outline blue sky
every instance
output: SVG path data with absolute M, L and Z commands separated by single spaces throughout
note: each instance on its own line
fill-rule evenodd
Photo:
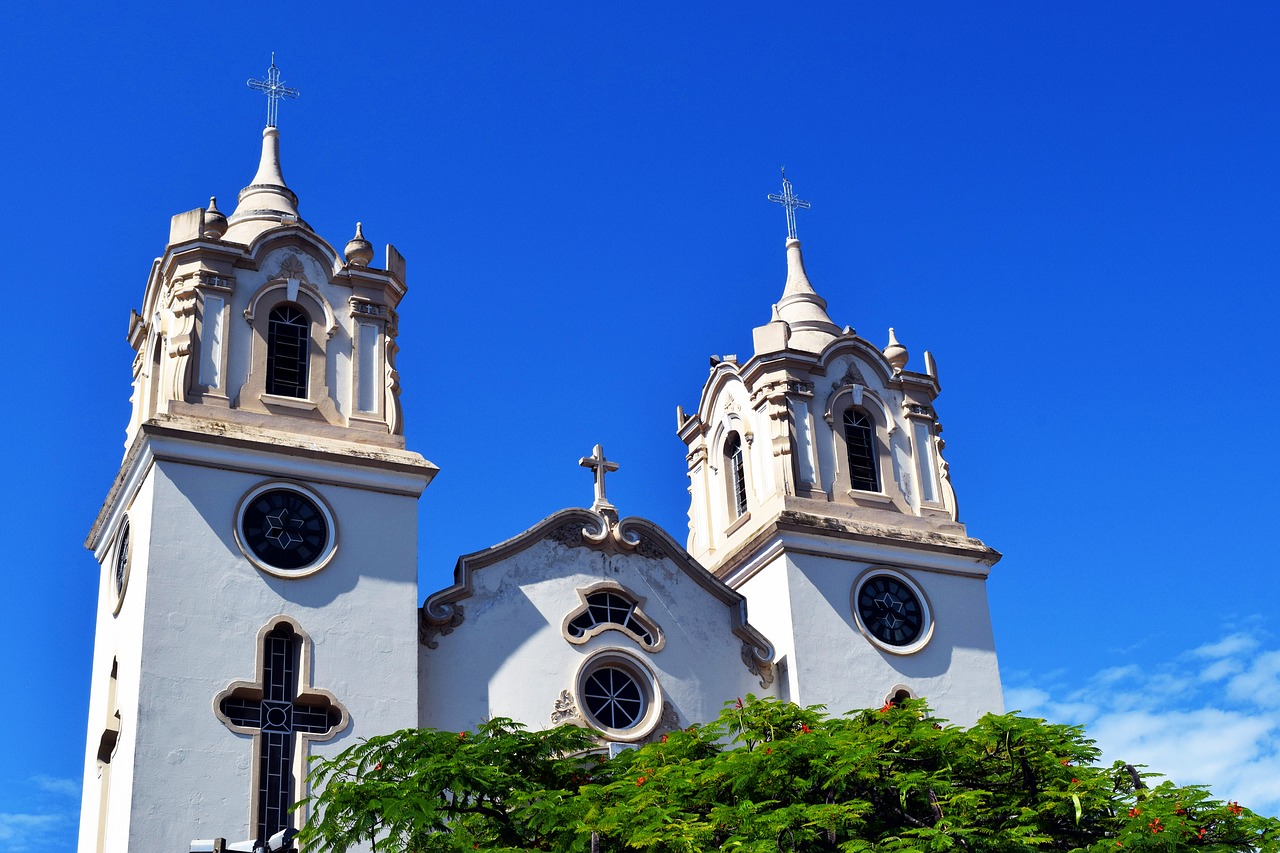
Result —
M 419 4 L 411 6 L 231 2 L 154 12 L 136 3 L 14 7 L 1 13 L 7 45 L 0 57 L 9 84 L 0 226 L 14 255 L 6 276 L 14 364 L 2 375 L 8 594 L 0 627 L 11 699 L 2 706 L 9 757 L 0 773 L 0 853 L 68 849 L 74 841 L 90 665 L 97 566 L 81 544 L 121 458 L 132 354 L 123 338 L 172 215 L 218 198 L 225 211 L 254 172 L 265 106 L 244 80 L 264 73 L 271 53 L 302 97 L 281 107 L 283 170 L 313 228 L 340 247 L 360 219 L 375 247 L 392 241 L 408 259 L 410 292 L 402 306 L 400 367 L 409 444 L 443 469 L 420 504 L 422 593 L 444 586 L 457 556 L 512 536 L 558 508 L 590 503 L 592 482 L 576 461 L 598 442 L 622 465 L 609 490 L 622 513 L 646 516 L 683 536 L 688 482 L 673 410 L 695 406 L 711 353 L 749 354 L 751 328 L 766 321 L 784 283 L 783 211 L 766 202 L 782 165 L 812 209 L 798 214 L 807 266 L 835 321 L 882 345 L 892 324 L 918 366 L 926 348 L 938 358 L 947 457 L 969 531 L 1005 554 L 988 587 L 1009 706 L 1088 726 L 1107 751 L 1269 812 L 1280 812 L 1280 652 L 1273 508 L 1280 470 L 1272 436 L 1280 411 L 1273 375 L 1280 261 L 1280 6 L 1261 2 L 757 4 Z

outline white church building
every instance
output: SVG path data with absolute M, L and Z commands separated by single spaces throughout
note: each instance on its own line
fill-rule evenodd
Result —
M 79 845 L 81 853 L 188 850 L 192 838 L 262 838 L 306 819 L 287 807 L 305 796 L 307 756 L 334 753 L 364 738 L 415 725 L 463 731 L 492 716 L 509 716 L 535 728 L 570 722 L 599 730 L 603 744 L 638 744 L 717 715 L 726 699 L 753 693 L 841 711 L 924 695 L 943 716 L 964 726 L 1003 706 L 985 582 L 1000 554 L 969 535 L 957 516 L 934 401 L 940 388 L 930 354 L 917 373 L 891 332 L 884 350 L 833 322 L 805 272 L 789 182 L 777 198 L 787 209 L 786 278 L 770 321 L 755 329 L 751 358 L 720 360 L 707 377 L 696 412 L 679 412 L 678 436 L 687 446 L 690 503 L 687 539 L 640 518 L 620 518 L 606 496 L 610 464 L 599 446 L 581 462 L 596 474 L 593 506 L 560 510 L 504 542 L 458 559 L 452 585 L 421 598 L 418 587 L 417 502 L 438 469 L 405 445 L 396 362 L 399 303 L 406 293 L 406 260 L 389 244 L 379 259 L 359 228 L 340 252 L 307 225 L 283 174 L 275 120 L 263 131 L 261 162 L 230 216 L 210 205 L 173 216 L 168 244 L 153 265 L 127 336 L 136 353 L 125 457 L 86 542 L 101 566 Z

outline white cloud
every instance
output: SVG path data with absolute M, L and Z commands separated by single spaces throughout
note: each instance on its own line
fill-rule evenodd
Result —
M 37 787 L 46 792 L 72 797 L 79 798 L 81 793 L 81 783 L 75 780 L 38 775 L 31 780 Z
M 0 851 L 7 853 L 19 853 L 44 847 L 60 839 L 56 831 L 64 821 L 62 817 L 55 815 L 0 813 Z
M 1119 759 L 1159 772 L 1179 784 L 1206 784 L 1218 797 L 1237 800 L 1261 813 L 1280 814 L 1280 650 L 1256 651 L 1262 643 L 1247 634 L 1235 634 L 1217 642 L 1199 647 L 1156 666 L 1127 664 L 1105 668 L 1087 678 L 1083 686 L 1064 687 L 1060 676 L 1049 682 L 1026 676 L 1006 689 L 1007 706 L 1054 722 L 1083 725 L 1102 751 L 1104 762 Z

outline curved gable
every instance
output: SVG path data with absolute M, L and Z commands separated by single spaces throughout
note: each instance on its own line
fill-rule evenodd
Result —
M 475 574 L 492 565 L 503 562 L 546 539 L 569 548 L 589 548 L 606 554 L 665 560 L 729 610 L 730 631 L 743 643 L 743 662 L 766 685 L 772 681 L 773 648 L 770 642 L 747 621 L 746 599 L 708 571 L 656 524 L 643 518 L 631 517 L 618 521 L 587 509 L 571 508 L 557 512 L 520 534 L 494 546 L 460 557 L 455 567 L 454 584 L 427 597 L 419 612 L 419 634 L 421 643 L 432 650 L 438 646 L 438 637 L 452 633 L 465 619 L 465 601 L 474 594 Z

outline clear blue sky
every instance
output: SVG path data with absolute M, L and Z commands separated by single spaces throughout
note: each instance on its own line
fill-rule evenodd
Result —
M 798 214 L 809 273 L 835 319 L 882 345 L 891 324 L 918 364 L 926 348 L 938 358 L 948 459 L 968 529 L 1005 554 L 988 587 L 1009 705 L 1089 727 L 1109 750 L 1271 812 L 1280 812 L 1280 650 L 1275 539 L 1277 272 L 1280 267 L 1280 5 L 1199 2 L 723 4 L 417 4 L 409 11 L 354 3 L 221 3 L 148 10 L 138 4 L 21 5 L 2 12 L 8 88 L 0 230 L 12 255 L 4 281 L 10 312 L 2 500 L 9 590 L 0 627 L 10 697 L 1 707 L 9 759 L 0 773 L 0 853 L 69 849 L 77 822 L 97 569 L 81 544 L 122 456 L 132 354 L 123 338 L 173 214 L 218 198 L 227 211 L 255 168 L 265 103 L 244 81 L 264 73 L 271 52 L 303 97 L 280 108 L 284 170 L 308 222 L 339 247 L 360 219 L 376 247 L 390 240 L 408 257 L 410 292 L 402 307 L 400 368 L 409 444 L 443 469 L 420 504 L 422 593 L 444 586 L 457 556 L 507 538 L 558 508 L 590 503 L 590 477 L 576 463 L 598 441 L 623 467 L 609 482 L 614 503 L 684 536 L 687 479 L 673 410 L 695 406 L 711 353 L 749 354 L 752 327 L 766 321 L 784 280 L 783 211 L 765 201 L 783 165 L 812 210 Z

